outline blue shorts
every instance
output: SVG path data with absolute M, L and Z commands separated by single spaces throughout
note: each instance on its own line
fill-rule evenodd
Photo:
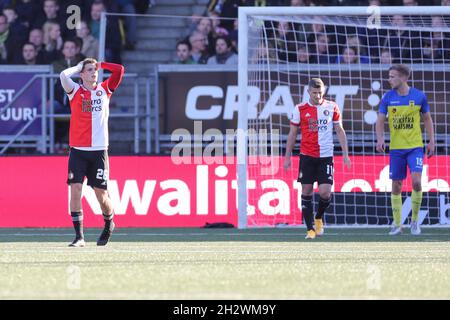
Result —
M 406 167 L 408 166 L 411 172 L 422 172 L 423 164 L 423 157 L 424 155 L 422 146 L 417 148 L 409 149 L 402 149 L 390 150 L 390 179 L 395 180 L 404 180 L 407 174 Z

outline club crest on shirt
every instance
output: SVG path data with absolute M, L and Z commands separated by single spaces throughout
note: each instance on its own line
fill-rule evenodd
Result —
M 96 95 L 100 97 L 102 95 L 102 91 L 98 91 L 97 90 Z
M 329 116 L 330 114 L 329 110 L 324 110 L 323 113 L 325 116 Z
M 396 108 L 393 108 L 392 111 L 392 113 L 396 113 L 397 109 L 396 111 Z
M 409 106 L 412 107 L 416 106 L 415 105 L 415 101 L 414 100 L 410 100 L 409 102 Z
M 70 171 L 68 175 L 68 179 L 71 180 L 74 178 L 74 173 Z

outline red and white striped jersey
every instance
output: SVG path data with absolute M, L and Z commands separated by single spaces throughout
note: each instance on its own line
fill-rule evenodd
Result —
M 333 124 L 341 122 L 340 110 L 335 102 L 324 99 L 320 105 L 315 106 L 306 102 L 295 106 L 292 113 L 291 124 L 300 127 L 300 131 L 302 136 L 301 140 L 300 153 L 306 155 L 313 157 L 329 157 L 333 156 L 333 151 L 334 147 L 333 140 Z
M 81 150 L 106 150 L 109 144 L 108 129 L 109 107 L 110 98 L 112 94 L 108 87 L 108 80 L 106 80 L 95 87 L 94 90 L 90 90 L 79 84 L 75 84 L 73 91 L 67 94 L 70 100 L 71 114 L 70 122 L 69 143 L 70 146 Z

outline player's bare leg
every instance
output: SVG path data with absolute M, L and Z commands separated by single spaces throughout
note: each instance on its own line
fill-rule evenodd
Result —
M 115 227 L 113 220 L 113 213 L 112 202 L 108 194 L 107 190 L 96 188 L 94 188 L 95 193 L 98 201 L 102 210 L 104 221 L 105 223 L 104 228 L 100 236 L 97 241 L 97 246 L 103 246 L 107 244 L 110 238 Z
M 319 194 L 320 198 L 319 201 L 318 210 L 316 214 L 314 222 L 316 235 L 319 236 L 324 235 L 323 217 L 325 211 L 329 206 L 331 202 L 331 193 L 332 185 L 330 184 L 323 184 L 319 185 Z
M 80 183 L 74 183 L 70 185 L 71 194 L 70 199 L 70 207 L 71 215 L 76 235 L 75 240 L 68 246 L 75 247 L 84 247 L 85 245 L 83 230 L 83 214 L 81 206 L 82 184 Z

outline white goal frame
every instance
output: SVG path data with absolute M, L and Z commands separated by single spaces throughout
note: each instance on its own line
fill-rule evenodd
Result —
M 249 50 L 247 41 L 248 37 L 248 18 L 251 16 L 293 16 L 297 15 L 308 16 L 343 16 L 347 15 L 358 16 L 370 16 L 375 13 L 381 16 L 404 15 L 414 16 L 425 15 L 450 15 L 450 6 L 425 6 L 405 7 L 401 6 L 385 7 L 375 7 L 377 6 L 363 7 L 360 6 L 356 7 L 240 7 L 238 19 L 238 53 L 239 51 L 238 74 L 239 100 L 240 110 L 238 114 L 238 132 L 247 132 L 248 128 L 248 114 L 247 95 Z M 237 176 L 238 228 L 243 229 L 247 228 L 247 171 L 248 140 L 241 135 L 237 141 Z

